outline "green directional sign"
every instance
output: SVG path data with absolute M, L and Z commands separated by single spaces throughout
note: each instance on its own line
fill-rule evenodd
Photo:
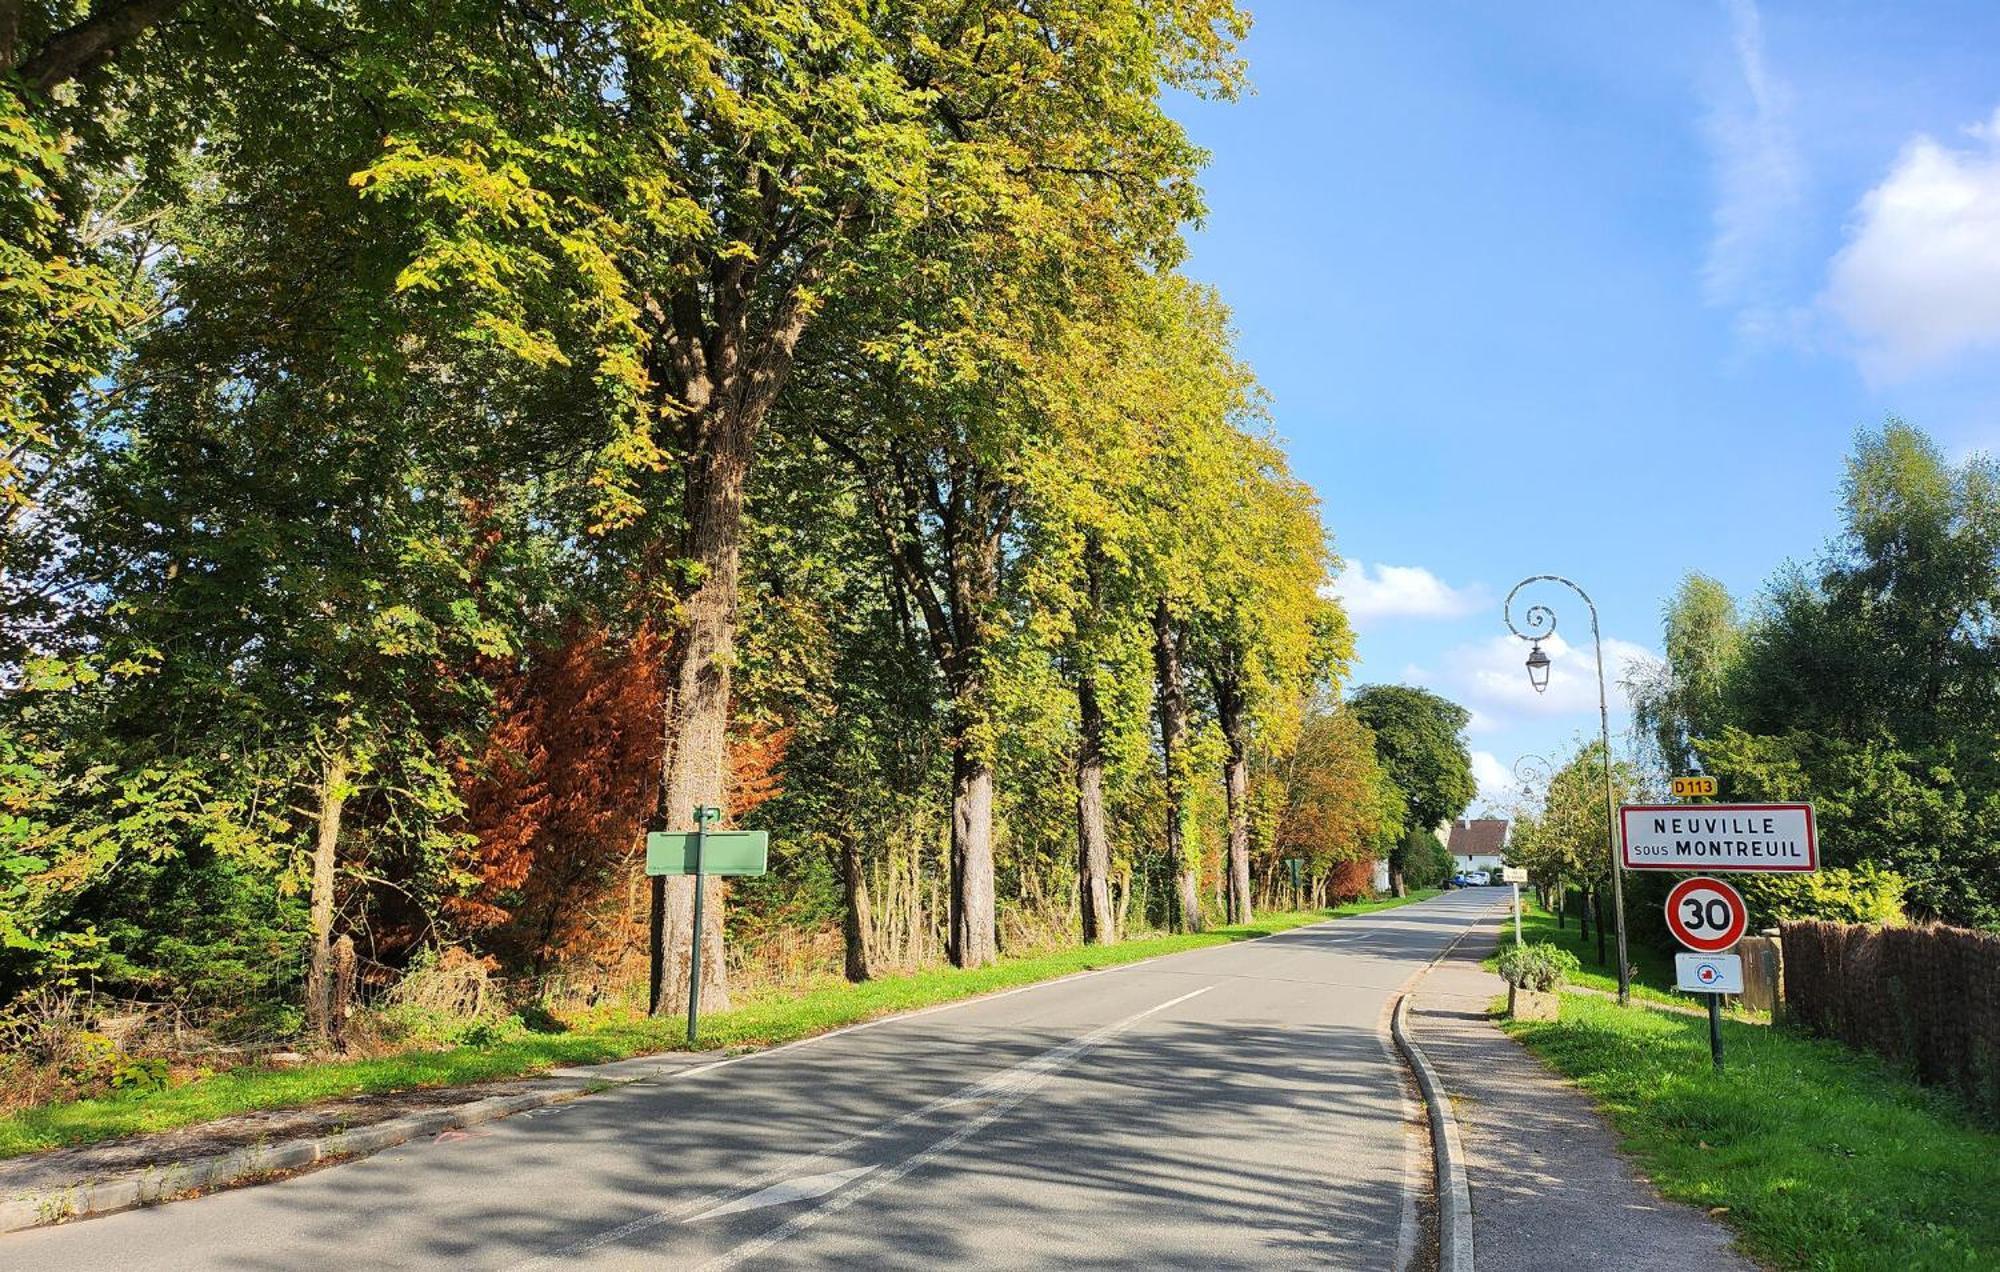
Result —
M 701 848 L 700 873 L 704 875 L 729 876 L 761 875 L 767 873 L 768 833 L 764 831 L 707 831 Z M 696 873 L 696 832 L 656 832 L 648 833 L 646 841 L 646 871 L 648 875 L 691 876 Z

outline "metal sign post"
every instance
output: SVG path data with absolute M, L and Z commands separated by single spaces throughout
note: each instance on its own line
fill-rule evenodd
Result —
M 1720 1021 L 1723 987 L 1731 982 L 1741 992 L 1741 961 L 1737 956 L 1728 956 L 1733 968 L 1725 966 L 1718 957 L 1735 945 L 1747 927 L 1747 909 L 1738 891 L 1720 880 L 1698 877 L 1681 881 L 1670 891 L 1666 906 L 1667 927 L 1682 944 L 1697 952 L 1691 965 L 1683 962 L 1690 956 L 1677 956 L 1677 981 L 1680 986 L 1703 994 L 1707 1002 L 1712 1063 L 1717 1074 L 1723 1071 L 1723 1050 Z
M 695 1043 L 698 1028 L 703 935 L 705 924 L 705 878 L 710 875 L 753 876 L 765 874 L 768 860 L 768 834 L 763 831 L 717 831 L 709 828 L 723 817 L 721 809 L 712 806 L 701 806 L 694 810 L 695 831 L 689 832 L 650 831 L 646 839 L 646 873 L 650 876 L 692 877 L 694 881 L 693 927 L 689 974 L 688 1043 Z
M 1524 867 L 1502 866 L 1502 879 L 1511 885 L 1513 910 L 1514 929 L 1517 947 L 1523 945 L 1520 890 L 1520 885 L 1528 879 L 1528 870 Z
M 1707 1000 L 1712 1063 L 1716 1072 L 1721 1074 L 1724 1066 L 1720 1019 L 1720 1006 L 1724 996 L 1731 993 L 1741 993 L 1743 989 L 1742 958 L 1734 954 L 1681 953 L 1676 956 L 1677 988 L 1700 994 Z
M 721 818 L 721 808 L 703 805 L 695 810 L 696 827 L 693 851 L 694 900 L 693 905 L 693 930 L 690 969 L 690 992 L 687 1025 L 687 1043 L 695 1044 L 698 1028 L 704 918 L 705 880 L 703 873 L 703 854 L 706 844 L 708 824 Z

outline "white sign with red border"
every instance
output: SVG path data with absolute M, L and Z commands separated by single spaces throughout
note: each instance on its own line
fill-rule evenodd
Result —
M 1698 953 L 1715 954 L 1728 950 L 1742 938 L 1747 928 L 1747 908 L 1740 894 L 1728 884 L 1716 879 L 1697 877 L 1678 882 L 1669 893 L 1665 907 L 1667 923 L 1672 934 L 1685 946 Z
M 1622 862 L 1626 869 L 1643 869 L 1770 872 L 1802 872 L 1818 870 L 1816 827 L 1811 804 L 1624 805 L 1620 808 Z

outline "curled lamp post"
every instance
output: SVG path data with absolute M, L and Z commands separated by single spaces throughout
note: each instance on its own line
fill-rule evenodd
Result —
M 1630 979 L 1622 888 L 1622 871 L 1616 850 L 1616 808 L 1611 775 L 1607 701 L 1598 613 L 1593 601 L 1579 585 L 1561 576 L 1547 574 L 1531 576 L 1514 585 L 1503 604 L 1503 618 L 1512 633 L 1532 645 L 1526 664 L 1532 686 L 1538 694 L 1546 690 L 1552 661 L 1540 643 L 1554 635 L 1557 617 L 1550 607 L 1537 603 L 1526 608 L 1522 625 L 1517 625 L 1511 611 L 1516 595 L 1533 583 L 1550 582 L 1566 586 L 1582 599 L 1588 610 L 1596 657 L 1600 712 L 1602 774 L 1607 821 L 1607 854 L 1612 884 L 1618 967 L 1619 1004 L 1630 1005 Z
M 1524 754 L 1516 760 L 1512 770 L 1518 788 L 1525 796 L 1530 786 L 1539 783 L 1545 785 L 1552 782 L 1555 771 L 1553 763 L 1546 757 L 1535 754 Z

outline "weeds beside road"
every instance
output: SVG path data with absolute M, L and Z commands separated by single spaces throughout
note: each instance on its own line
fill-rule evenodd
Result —
M 682 1016 L 631 1019 L 574 1031 L 544 1033 L 446 1049 L 414 1050 L 368 1059 L 309 1063 L 292 1069 L 242 1068 L 157 1091 L 40 1106 L 0 1117 L 0 1158 L 140 1133 L 165 1131 L 249 1111 L 292 1108 L 354 1095 L 467 1084 L 530 1074 L 565 1065 L 596 1063 L 685 1048 Z M 747 1003 L 733 1011 L 704 1016 L 700 1047 L 706 1049 L 773 1045 L 889 1014 L 1153 957 L 1260 937 L 1315 922 L 1376 911 L 1430 898 L 1436 891 L 1418 891 L 1405 898 L 1364 901 L 1319 911 L 1265 915 L 1249 925 L 1132 940 L 1118 945 L 1078 947 L 1020 957 L 975 970 L 940 968 Z
M 1510 1023 L 1507 1030 L 1594 1097 L 1664 1196 L 1710 1209 L 1736 1229 L 1747 1254 L 1778 1267 L 1808 1269 L 1964 1269 L 2000 1267 L 2000 1136 L 1975 1126 L 1945 1093 L 1923 1089 L 1878 1059 L 1779 1029 L 1725 1021 L 1726 1072 L 1716 1076 L 1710 1067 L 1706 1021 L 1624 1008 L 1589 995 L 1567 994 L 1559 1023 Z

